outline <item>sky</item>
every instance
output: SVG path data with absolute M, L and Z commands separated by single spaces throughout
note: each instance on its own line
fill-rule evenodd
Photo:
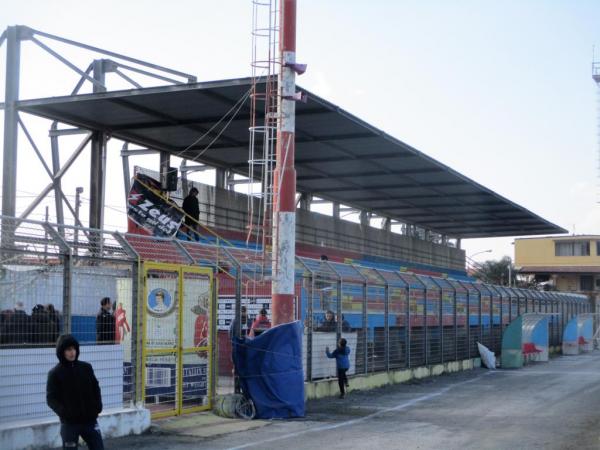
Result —
M 600 234 L 598 112 L 600 98 L 590 73 L 594 44 L 600 61 L 600 2 L 559 0 L 479 1 L 418 0 L 412 1 L 298 0 L 297 60 L 308 64 L 308 70 L 296 83 L 544 218 L 576 234 Z M 80 1 L 0 0 L 0 30 L 17 23 L 196 75 L 200 81 L 250 76 L 252 13 L 252 0 L 190 1 Z M 28 41 L 22 45 L 21 99 L 69 94 L 79 76 Z M 119 142 L 109 142 L 107 168 L 106 229 L 125 228 L 125 206 Z M 18 213 L 49 182 L 22 131 L 19 136 Z M 462 247 L 478 261 L 514 255 L 513 238 L 463 240 Z M 76 186 L 83 185 L 83 209 L 87 208 L 89 157 L 86 151 L 63 180 L 64 192 L 72 199 Z M 25 123 L 49 162 L 50 154 L 47 121 L 27 116 Z M 47 40 L 43 41 L 81 67 L 86 67 L 95 56 Z M 66 159 L 81 137 L 61 137 L 61 159 Z M 157 168 L 158 156 L 134 157 L 129 163 Z M 0 50 L 0 99 L 4 97 L 5 45 Z M 44 201 L 31 218 L 43 218 L 46 204 L 54 216 L 53 200 Z M 112 89 L 127 88 L 124 83 L 110 79 Z

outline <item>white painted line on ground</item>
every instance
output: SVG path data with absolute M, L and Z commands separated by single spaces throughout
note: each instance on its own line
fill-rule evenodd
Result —
M 497 372 L 501 374 L 506 374 L 522 376 L 531 375 L 543 375 L 547 374 L 558 375 L 579 375 L 600 376 L 600 372 L 588 371 L 574 371 L 576 370 L 569 371 L 551 370 L 547 371 L 543 370 L 536 370 L 514 371 L 505 370 Z
M 262 440 L 230 448 L 227 450 L 237 450 L 247 448 L 254 446 L 260 446 L 272 442 L 297 437 L 304 434 L 335 429 L 353 425 L 363 422 L 386 413 L 398 411 L 442 395 L 454 388 L 470 383 L 474 382 L 493 372 L 489 371 L 472 379 L 453 384 L 438 391 L 415 398 L 399 404 L 393 407 L 383 408 L 381 410 L 360 418 L 350 420 L 333 424 L 315 427 Z

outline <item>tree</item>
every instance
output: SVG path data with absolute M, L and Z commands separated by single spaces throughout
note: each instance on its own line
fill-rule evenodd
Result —
M 498 261 L 494 260 L 490 260 L 472 265 L 474 270 L 473 276 L 481 281 L 492 284 L 501 285 L 509 285 L 509 272 L 511 275 L 512 281 L 511 285 L 516 286 L 516 276 L 514 266 L 510 257 L 506 256 Z

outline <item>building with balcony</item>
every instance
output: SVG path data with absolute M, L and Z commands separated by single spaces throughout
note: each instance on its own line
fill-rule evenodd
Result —
M 539 283 L 545 282 L 561 291 L 579 292 L 588 294 L 593 299 L 597 299 L 600 295 L 600 235 L 572 235 L 570 236 L 555 236 L 536 238 L 525 238 L 515 239 L 515 265 L 519 274 L 529 276 Z

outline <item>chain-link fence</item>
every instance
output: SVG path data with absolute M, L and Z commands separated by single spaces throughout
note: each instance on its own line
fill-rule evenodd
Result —
M 53 226 L 47 223 L 1 218 L 2 239 L 0 273 L 0 403 L 0 423 L 54 416 L 46 404 L 45 390 L 47 373 L 58 362 L 55 347 L 58 336 L 65 333 L 71 333 L 80 343 L 80 358 L 92 364 L 101 387 L 104 409 L 133 406 L 135 400 L 137 340 L 136 300 L 138 284 L 137 275 L 137 259 L 121 235 L 77 228 Z
M 230 337 L 235 333 L 235 318 L 240 325 L 239 332 L 250 337 L 258 335 L 271 321 L 271 256 L 261 251 L 241 248 L 220 239 L 211 244 L 106 232 L 10 218 L 0 218 L 2 237 L 0 276 L 0 399 L 2 405 L 0 423 L 25 418 L 40 418 L 52 415 L 45 404 L 46 373 L 57 362 L 54 347 L 57 335 L 70 332 L 81 342 L 81 359 L 92 362 L 100 381 L 106 408 L 128 406 L 145 399 L 142 390 L 142 301 L 143 282 L 139 262 L 150 261 L 182 265 L 211 267 L 217 282 L 214 350 L 212 356 L 210 380 L 218 380 L 217 393 L 234 390 Z M 527 312 L 550 313 L 550 346 L 560 346 L 565 323 L 576 314 L 591 311 L 591 305 L 586 296 L 555 292 L 542 292 L 456 280 L 332 261 L 296 257 L 296 318 L 304 323 L 303 352 L 306 381 L 336 376 L 335 361 L 326 357 L 326 348 L 334 349 L 340 337 L 345 337 L 351 350 L 349 376 L 436 364 L 478 356 L 477 341 L 496 352 L 500 351 L 503 331 L 516 317 Z
M 478 341 L 499 355 L 501 348 L 503 332 L 512 320 L 527 312 L 550 314 L 550 346 L 560 346 L 564 324 L 574 315 L 591 311 L 591 304 L 585 295 L 557 292 L 544 292 L 456 280 L 444 279 L 423 275 L 299 257 L 297 261 L 297 272 L 301 309 L 300 316 L 305 325 L 305 371 L 307 380 L 315 380 L 335 376 L 335 362 L 326 357 L 325 348 L 334 348 L 338 339 L 344 337 L 351 349 L 349 376 L 394 369 L 409 368 L 466 359 L 478 356 Z

